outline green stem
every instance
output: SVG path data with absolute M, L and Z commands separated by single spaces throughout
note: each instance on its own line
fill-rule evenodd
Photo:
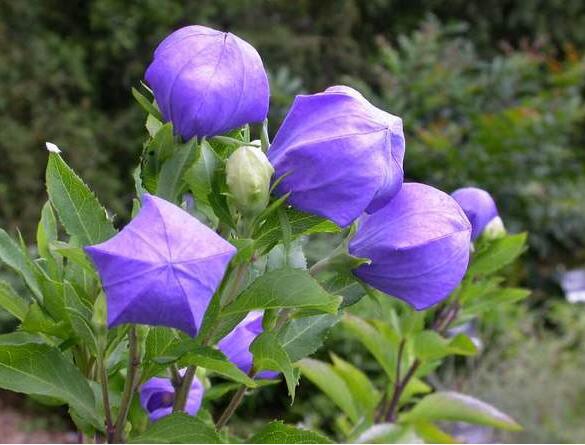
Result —
M 137 380 L 137 375 L 140 363 L 140 355 L 138 346 L 138 342 L 135 325 L 132 325 L 129 330 L 128 334 L 129 348 L 129 359 L 126 379 L 122 396 L 119 413 L 115 424 L 113 441 L 116 443 L 122 442 L 125 425 L 133 396 Z
M 216 424 L 217 431 L 218 430 L 222 429 L 227 423 L 241 403 L 246 392 L 246 388 L 243 384 L 234 395 L 221 415 L 218 420 Z M 247 376 L 253 379 L 256 374 L 255 370 L 251 369 Z
M 189 366 L 186 371 L 181 381 L 181 384 L 175 395 L 175 400 L 173 406 L 173 412 L 184 411 L 186 404 L 189 392 L 191 388 L 195 375 L 197 367 L 195 366 Z
M 109 398 L 108 381 L 107 372 L 104 361 L 103 353 L 101 350 L 98 354 L 98 366 L 99 378 L 101 385 L 102 399 L 105 417 L 106 429 L 106 433 L 107 443 L 112 443 L 114 439 L 114 435 L 115 429 L 112 417 L 111 408 Z

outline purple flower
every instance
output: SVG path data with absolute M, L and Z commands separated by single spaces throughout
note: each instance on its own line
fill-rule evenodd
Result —
M 354 274 L 368 284 L 386 293 L 403 300 L 418 310 L 427 308 L 443 300 L 458 286 L 466 271 L 469 259 L 471 226 L 467 218 L 455 200 L 448 195 L 432 187 L 416 183 L 407 183 L 402 186 L 401 190 L 390 203 L 375 213 L 360 218 L 358 230 L 349 245 L 349 253 L 356 257 L 371 259 L 371 265 L 364 264 L 354 270 Z
M 499 217 L 498 211 L 495 202 L 489 193 L 479 188 L 471 187 L 461 188 L 450 194 L 459 204 L 467 216 L 472 226 L 472 232 L 471 239 L 474 240 L 478 238 L 491 221 Z
M 269 158 L 275 169 L 275 178 L 284 177 L 275 190 L 278 195 L 290 193 L 289 202 L 298 209 L 330 219 L 342 227 L 349 225 L 365 211 L 371 213 L 386 205 L 400 189 L 403 179 L 403 163 L 405 144 L 401 119 L 374 107 L 357 91 L 345 86 L 334 86 L 318 94 L 297 96 L 268 153 Z
M 196 136 L 212 136 L 224 133 L 247 123 L 260 122 L 267 117 L 269 98 L 269 87 L 266 73 L 259 55 L 249 43 L 230 33 L 222 32 L 201 26 L 186 26 L 172 33 L 161 42 L 154 53 L 154 59 L 146 71 L 145 79 L 153 91 L 157 103 L 165 120 L 172 122 L 176 132 L 186 140 Z
M 201 324 L 203 316 L 212 297 L 222 279 L 229 262 L 236 251 L 234 247 L 196 219 L 178 207 L 158 197 L 144 193 L 140 212 L 123 230 L 106 242 L 84 248 L 97 268 L 107 297 L 108 325 L 112 327 L 124 323 L 139 323 L 151 325 L 160 325 L 181 329 L 190 335 L 195 336 Z
M 175 390 L 169 378 L 164 378 L 154 377 L 145 382 L 140 389 L 140 401 L 142 408 L 148 413 L 149 418 L 152 422 L 156 421 L 165 416 L 171 414 L 175 397 Z M 185 408 L 186 413 L 193 416 L 199 411 L 204 393 L 204 389 L 202 383 L 195 377 L 192 385 L 187 397 Z
M 251 344 L 259 334 L 263 332 L 262 322 L 263 322 L 263 311 L 252 311 L 226 336 L 217 344 L 219 348 L 234 365 L 247 374 L 250 370 L 253 363 L 253 357 L 249 349 Z M 277 376 L 279 372 L 263 371 L 256 375 L 257 378 L 273 378 Z

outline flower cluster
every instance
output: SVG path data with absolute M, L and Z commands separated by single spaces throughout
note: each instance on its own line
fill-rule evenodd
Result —
M 426 184 L 404 183 L 405 138 L 401 119 L 372 105 L 358 91 L 346 86 L 333 86 L 318 94 L 297 96 L 266 154 L 252 142 L 235 150 L 224 164 L 229 201 L 243 216 L 256 217 L 269 205 L 271 184 L 275 197 L 286 197 L 289 206 L 328 219 L 343 227 L 357 225 L 348 246 L 350 256 L 365 260 L 352 268 L 356 279 L 404 301 L 420 311 L 442 301 L 460 284 L 468 265 L 471 243 L 498 218 L 496 206 L 487 192 L 471 188 L 458 190 L 451 196 Z M 99 272 L 107 299 L 109 327 L 130 323 L 169 326 L 195 337 L 200 330 L 205 312 L 222 281 L 237 248 L 175 204 L 144 193 L 140 212 L 125 228 L 108 241 L 84 248 Z M 264 121 L 268 113 L 269 92 L 266 74 L 258 52 L 239 37 L 200 26 L 188 26 L 173 33 L 160 43 L 145 76 L 164 120 L 172 123 L 175 133 L 185 140 L 221 135 L 247 124 Z M 253 311 L 216 345 L 245 374 L 251 371 L 253 360 L 249 346 L 262 331 L 263 312 Z M 142 385 L 141 402 L 153 421 L 171 412 L 176 392 L 169 378 L 154 377 Z M 195 378 L 187 398 L 186 412 L 194 415 L 199 409 L 204 391 L 202 383 Z M 255 377 L 272 378 L 278 373 L 266 370 Z

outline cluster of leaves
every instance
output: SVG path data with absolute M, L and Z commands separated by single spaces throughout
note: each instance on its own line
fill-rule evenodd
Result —
M 486 403 L 469 396 L 452 391 L 436 390 L 425 381 L 451 356 L 475 356 L 478 352 L 477 346 L 464 329 L 470 323 L 504 306 L 511 306 L 527 297 L 530 292 L 522 288 L 506 287 L 501 274 L 505 266 L 511 264 L 525 250 L 526 234 L 517 234 L 494 240 L 480 238 L 465 278 L 449 299 L 437 308 L 426 312 L 416 312 L 406 305 L 368 288 L 368 296 L 374 304 L 374 310 L 363 312 L 357 306 L 349 307 L 336 330 L 341 332 L 345 341 L 356 340 L 376 362 L 375 368 L 367 370 L 361 364 L 353 364 L 331 351 L 331 362 L 307 358 L 300 361 L 301 373 L 322 391 L 341 411 L 342 415 L 329 415 L 326 419 L 335 419 L 334 431 L 340 440 L 358 443 L 397 443 L 417 441 L 436 443 L 454 443 L 458 441 L 441 429 L 438 421 L 459 421 L 513 431 L 521 429 L 514 420 Z M 355 290 L 354 284 L 340 290 L 342 294 L 348 295 Z
M 585 244 L 583 222 L 585 218 L 582 193 L 585 182 L 585 160 L 581 128 L 585 111 L 582 90 L 585 85 L 585 58 L 570 47 L 566 47 L 566 60 L 559 61 L 537 45 L 518 51 L 510 49 L 505 53 L 489 59 L 479 56 L 473 43 L 466 38 L 465 27 L 443 25 L 432 17 L 424 23 L 418 31 L 399 37 L 396 44 L 381 43 L 379 60 L 375 70 L 377 80 L 371 86 L 355 81 L 363 91 L 370 89 L 372 99 L 383 108 L 402 117 L 407 133 L 409 155 L 406 170 L 412 179 L 423 180 L 446 190 L 454 190 L 463 184 L 476 185 L 489 191 L 495 198 L 506 224 L 514 230 L 529 230 L 531 246 L 538 255 L 551 261 L 554 256 L 577 257 Z

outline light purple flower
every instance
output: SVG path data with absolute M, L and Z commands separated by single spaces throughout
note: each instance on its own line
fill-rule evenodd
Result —
M 249 43 L 230 33 L 222 32 L 202 26 L 186 26 L 172 33 L 161 42 L 154 53 L 154 59 L 146 71 L 145 78 L 154 93 L 156 101 L 165 120 L 172 122 L 176 132 L 186 140 L 196 136 L 212 136 L 224 133 L 247 123 L 261 122 L 267 117 L 269 98 L 269 87 L 266 73 L 259 54 Z
M 354 270 L 354 274 L 368 284 L 386 293 L 405 301 L 418 310 L 427 308 L 443 300 L 458 286 L 466 271 L 469 259 L 471 226 L 466 216 L 455 200 L 445 193 L 432 187 L 416 183 L 407 183 L 402 186 L 401 190 L 390 203 L 375 213 L 360 218 L 358 230 L 349 245 L 349 253 L 356 257 L 371 259 L 371 265 L 364 264 Z
M 175 397 L 175 390 L 170 379 L 166 378 L 155 377 L 146 381 L 140 388 L 140 402 L 143 409 L 148 413 L 149 419 L 153 422 L 172 413 L 173 405 Z M 185 412 L 193 417 L 199 411 L 204 393 L 204 388 L 201 382 L 195 376 L 187 397 L 187 401 L 185 407 Z
M 498 211 L 494 200 L 488 192 L 482 189 L 473 187 L 461 188 L 450 194 L 459 204 L 467 216 L 472 226 L 472 240 L 477 239 L 492 220 L 499 217 Z
M 241 370 L 246 373 L 250 372 L 253 362 L 253 357 L 249 349 L 251 344 L 255 339 L 259 335 L 263 332 L 262 322 L 263 322 L 263 311 L 252 311 L 226 336 L 218 343 L 218 348 L 225 354 L 227 358 Z M 258 378 L 273 378 L 277 376 L 279 372 L 267 371 L 262 371 L 255 376 Z
M 106 242 L 85 248 L 86 253 L 90 256 L 98 271 L 107 297 L 108 325 L 112 327 L 124 323 L 137 323 L 166 326 L 180 329 L 192 336 L 196 335 L 210 301 L 222 279 L 228 264 L 236 251 L 234 247 L 196 219 L 178 207 L 158 197 L 144 193 L 140 212 L 123 230 Z
M 360 93 L 346 86 L 334 86 L 319 94 L 297 96 L 270 148 L 268 156 L 275 169 L 275 178 L 284 177 L 275 190 L 279 196 L 290 192 L 289 203 L 300 210 L 325 217 L 344 227 L 350 224 L 365 211 L 371 213 L 385 205 L 400 189 L 403 179 L 403 163 L 405 144 L 401 119 L 372 106 Z

